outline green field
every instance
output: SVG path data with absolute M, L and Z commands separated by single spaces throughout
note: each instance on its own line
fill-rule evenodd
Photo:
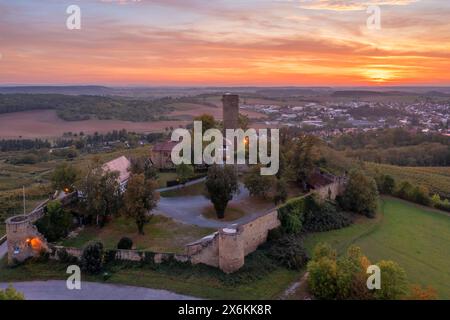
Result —
M 373 263 L 383 260 L 395 260 L 406 270 L 410 284 L 430 285 L 437 290 L 440 298 L 445 299 L 450 299 L 450 216 L 445 213 L 422 207 L 395 198 L 383 198 L 380 203 L 380 213 L 377 218 L 372 220 L 362 219 L 350 227 L 333 231 L 308 235 L 305 240 L 305 245 L 310 253 L 314 245 L 320 242 L 327 242 L 337 249 L 339 254 L 344 253 L 347 247 L 352 244 L 358 245 Z
M 395 178 L 398 183 L 402 181 L 408 181 L 414 185 L 419 185 L 427 187 L 432 193 L 437 193 L 441 195 L 441 197 L 450 198 L 450 167 L 404 167 L 391 165 L 370 163 L 365 163 L 365 166 L 369 173 L 375 175 L 377 172 L 383 174 L 388 174 Z

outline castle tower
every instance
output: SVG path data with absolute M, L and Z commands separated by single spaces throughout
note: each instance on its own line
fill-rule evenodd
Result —
M 8 264 L 14 264 L 25 261 L 28 257 L 35 257 L 40 255 L 42 251 L 48 251 L 49 249 L 46 239 L 39 233 L 35 225 L 30 220 L 29 216 L 23 215 L 18 215 L 10 218 L 6 220 L 6 226 L 8 249 Z
M 224 131 L 227 129 L 237 129 L 239 124 L 238 122 L 239 114 L 239 97 L 240 96 L 228 93 L 223 95 L 222 99 L 223 105 L 223 123 Z
M 243 240 L 241 236 L 236 229 L 224 228 L 219 231 L 219 267 L 223 272 L 227 273 L 231 273 L 236 271 L 241 268 L 244 264 L 244 257 L 245 257 Z

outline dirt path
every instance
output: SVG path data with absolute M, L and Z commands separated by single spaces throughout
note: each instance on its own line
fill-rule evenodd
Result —
M 309 300 L 312 298 L 308 291 L 307 284 L 309 273 L 305 272 L 299 281 L 293 283 L 290 287 L 286 289 L 282 295 L 280 296 L 280 300 Z

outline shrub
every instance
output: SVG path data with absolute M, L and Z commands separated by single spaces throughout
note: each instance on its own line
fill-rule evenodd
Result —
M 307 269 L 309 273 L 308 284 L 311 292 L 316 298 L 321 299 L 327 299 L 325 300 L 335 299 L 337 295 L 337 270 L 336 261 L 328 258 L 324 257 L 317 260 L 313 260 L 308 263 L 308 267 Z
M 117 248 L 120 249 L 128 250 L 132 249 L 133 245 L 133 241 L 130 238 L 126 237 L 122 237 L 119 241 L 117 245 Z
M 427 288 L 423 288 L 419 285 L 413 285 L 410 290 L 410 292 L 408 296 L 406 296 L 407 301 L 408 300 L 436 300 L 437 298 L 437 292 L 433 287 L 429 286 Z
M 367 275 L 366 273 L 368 261 L 367 257 L 363 256 L 360 248 L 352 245 L 347 251 L 346 256 L 341 258 L 337 261 L 337 298 L 347 300 L 352 299 L 363 300 L 372 299 L 373 297 L 372 293 L 367 287 L 366 280 L 367 282 Z
M 81 261 L 81 266 L 83 270 L 89 273 L 93 274 L 97 274 L 101 272 L 103 267 L 104 257 L 103 248 L 103 244 L 100 242 L 92 242 L 87 245 L 83 250 Z
M 306 205 L 307 209 L 304 215 L 303 230 L 309 232 L 320 232 L 343 228 L 349 226 L 352 222 L 348 215 L 344 213 L 339 211 L 335 204 L 329 201 L 326 201 L 322 203 L 318 203 L 313 197 L 308 197 Z
M 406 274 L 404 270 L 396 263 L 392 261 L 386 261 L 382 260 L 377 264 L 381 271 L 381 288 L 373 293 L 377 299 L 384 300 L 395 300 L 399 299 L 406 293 L 407 287 L 407 283 Z
M 283 231 L 282 227 L 277 227 L 277 228 L 269 230 L 267 239 L 267 243 L 273 242 L 281 238 L 285 235 Z
M 275 241 L 270 247 L 268 254 L 272 259 L 281 265 L 289 269 L 296 270 L 300 270 L 306 263 L 308 259 L 307 255 L 303 246 L 303 241 L 300 237 L 291 235 L 287 235 Z
M 275 193 L 273 197 L 273 202 L 277 205 L 286 201 L 288 197 L 288 192 L 287 188 L 288 188 L 286 181 L 282 178 L 277 180 L 275 184 Z
M 278 215 L 283 231 L 288 234 L 296 234 L 301 232 L 302 228 L 302 222 L 305 203 L 305 197 L 301 197 L 290 200 L 284 205 L 278 209 Z
M 395 187 L 395 181 L 393 177 L 389 175 L 379 175 L 381 176 L 377 176 L 375 180 L 377 184 L 378 190 L 380 193 L 390 195 L 394 193 Z
M 3 300 L 25 300 L 25 298 L 23 294 L 19 292 L 10 285 L 4 290 L 0 290 L 0 301 Z
M 104 254 L 104 264 L 114 263 L 116 261 L 116 257 L 117 251 L 115 250 L 107 250 Z
M 78 261 L 79 260 L 75 257 L 69 254 L 65 248 L 61 248 L 63 249 L 58 250 L 56 254 L 57 254 L 58 259 L 63 263 L 74 263 Z
M 351 224 L 351 219 L 345 213 L 339 212 L 335 203 L 328 201 L 321 203 L 313 196 L 311 194 L 310 196 L 293 199 L 289 201 L 283 206 L 278 209 L 278 216 L 281 222 L 282 228 L 283 231 L 288 234 L 297 234 L 302 231 L 311 232 L 319 232 L 343 228 Z
M 341 204 L 344 209 L 367 216 L 367 217 L 372 218 L 375 216 L 378 202 L 378 190 L 374 179 L 365 175 L 362 171 L 355 170 L 350 173 L 347 185 L 341 200 Z
M 219 278 L 224 284 L 233 286 L 251 283 L 257 280 L 261 279 L 277 268 L 277 263 L 272 260 L 263 250 L 257 250 L 246 257 L 244 266 L 236 272 L 231 274 L 225 274 L 219 270 Z
M 155 253 L 146 251 L 144 256 L 142 260 L 141 261 L 141 265 L 149 267 L 152 269 L 156 268 L 157 266 L 154 259 L 155 259 Z
M 309 274 L 308 283 L 312 294 L 319 299 L 371 299 L 394 300 L 403 298 L 406 292 L 407 281 L 405 271 L 396 263 L 392 261 L 381 261 L 377 264 L 381 272 L 381 289 L 373 290 L 368 289 L 366 283 L 368 277 L 366 273 L 367 267 L 372 264 L 362 253 L 359 247 L 353 246 L 349 247 L 346 256 L 337 259 L 335 251 L 327 244 L 320 243 L 314 249 L 313 259 L 308 264 L 308 270 Z M 417 297 L 432 297 L 433 290 L 417 290 L 412 291 L 411 295 L 413 294 Z
M 416 186 L 413 190 L 412 197 L 410 200 L 416 203 L 427 206 L 430 205 L 431 201 L 429 197 L 429 190 L 424 187 L 420 186 Z
M 442 201 L 434 206 L 436 207 L 436 208 L 441 210 L 450 212 L 450 204 L 448 200 L 447 199 L 443 201 Z
M 322 258 L 327 258 L 333 260 L 335 260 L 337 256 L 336 252 L 329 244 L 325 243 L 320 243 L 315 246 L 315 247 L 313 251 L 313 260 L 318 260 Z
M 402 181 L 398 187 L 395 193 L 396 197 L 397 195 L 398 197 L 406 200 L 411 199 L 411 197 L 413 190 L 413 186 L 407 181 Z

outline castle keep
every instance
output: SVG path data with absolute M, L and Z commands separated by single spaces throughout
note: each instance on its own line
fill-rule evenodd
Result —
M 227 129 L 238 129 L 239 123 L 238 124 L 239 116 L 239 95 L 229 94 L 230 93 L 223 95 L 222 99 L 223 105 L 223 123 L 224 131 Z

